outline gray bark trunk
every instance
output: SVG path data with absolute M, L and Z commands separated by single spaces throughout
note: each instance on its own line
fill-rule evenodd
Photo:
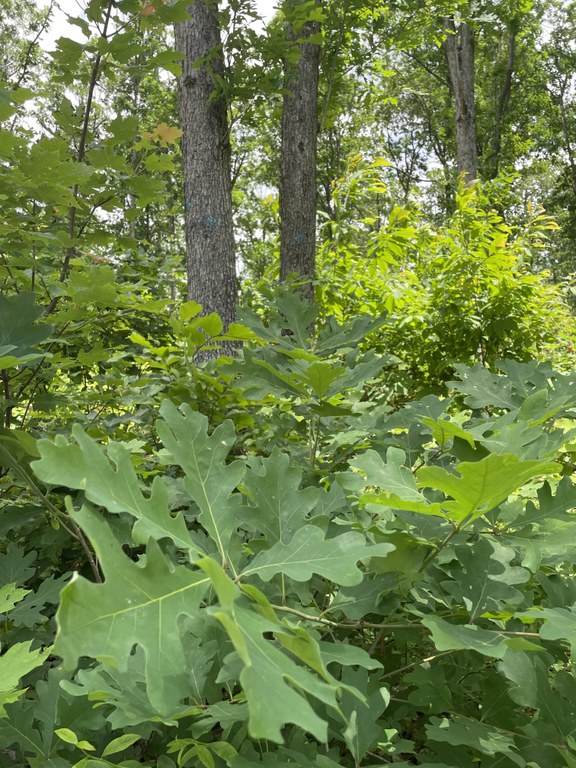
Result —
M 562 131 L 569 163 L 571 180 L 574 194 L 576 194 L 576 161 L 573 144 L 571 138 L 570 126 L 566 108 L 566 93 L 570 76 L 566 76 L 565 80 L 559 84 L 558 94 L 552 96 L 560 108 Z
M 224 75 L 224 62 L 218 17 L 218 4 L 216 0 L 197 0 L 187 8 L 191 20 L 175 24 L 176 48 L 184 53 L 183 72 L 179 89 L 179 105 L 181 125 L 185 208 L 185 226 L 187 257 L 187 297 L 202 303 L 204 315 L 214 311 L 222 318 L 225 328 L 236 319 L 237 285 L 231 197 L 231 153 L 226 98 L 219 90 L 216 79 Z M 199 59 L 207 59 L 199 66 L 194 66 Z
M 490 154 L 486 167 L 486 178 L 491 179 L 496 178 L 499 172 L 502 143 L 502 133 L 504 121 L 510 100 L 513 76 L 516 63 L 516 33 L 515 26 L 511 25 L 509 31 L 507 63 L 494 121 Z
M 477 173 L 477 151 L 474 85 L 475 68 L 474 59 L 474 33 L 468 24 L 461 22 L 457 30 L 453 18 L 448 16 L 445 20 L 445 28 L 447 33 L 445 48 L 455 109 L 456 149 L 458 173 L 463 175 L 465 182 L 469 183 L 475 180 Z
M 292 273 L 305 279 L 301 292 L 308 300 L 313 300 L 313 280 L 315 272 L 317 189 L 316 178 L 318 118 L 317 109 L 320 47 L 317 43 L 299 42 L 297 46 L 299 54 L 297 62 L 285 61 L 285 89 L 281 134 L 281 155 L 279 189 L 280 235 L 280 279 L 284 282 Z M 302 40 L 318 33 L 320 28 L 318 22 L 307 22 L 300 30 L 294 30 L 291 26 L 288 33 L 292 41 Z

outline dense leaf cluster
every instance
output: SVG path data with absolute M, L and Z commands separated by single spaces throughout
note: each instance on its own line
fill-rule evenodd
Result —
M 444 396 L 430 395 L 396 409 L 387 401 L 385 379 L 391 360 L 361 348 L 360 341 L 384 321 L 361 318 L 344 325 L 328 319 L 311 336 L 315 315 L 288 292 L 266 324 L 247 313 L 243 335 L 252 339 L 241 358 L 213 372 L 230 390 L 219 413 L 235 412 L 234 400 L 251 417 L 250 427 L 224 420 L 216 427 L 191 404 L 162 400 L 152 431 L 144 421 L 141 442 L 103 440 L 77 425 L 70 435 L 36 441 L 19 429 L 3 432 L 0 447 L 3 466 L 11 470 L 0 522 L 7 545 L 0 557 L 2 613 L 0 763 L 13 766 L 243 766 L 252 765 L 369 766 L 382 764 L 436 766 L 571 766 L 576 758 L 573 736 L 576 684 L 570 655 L 576 636 L 573 577 L 576 492 L 572 479 L 576 375 L 556 373 L 548 363 L 505 362 L 493 369 L 460 365 Z M 2 301 L 2 312 L 15 319 L 4 341 L 2 366 L 31 365 L 49 327 L 23 322 L 17 308 L 24 297 Z M 380 397 L 363 394 L 379 380 Z
M 202 316 L 197 302 L 180 300 L 183 273 L 174 89 L 158 71 L 179 74 L 179 57 L 166 42 L 165 26 L 185 19 L 188 1 L 90 0 L 85 14 L 72 19 L 83 41 L 61 38 L 44 66 L 37 42 L 20 35 L 24 26 L 37 35 L 47 18 L 27 1 L 6 3 L 0 35 L 0 178 L 1 214 L 0 377 L 0 765 L 15 768 L 317 766 L 460 768 L 572 768 L 576 765 L 574 648 L 576 644 L 575 530 L 576 394 L 570 314 L 537 262 L 555 268 L 554 223 L 518 196 L 505 178 L 457 193 L 438 19 L 454 4 L 359 3 L 327 4 L 320 162 L 324 223 L 317 286 L 318 311 L 302 305 L 294 293 L 277 294 L 275 170 L 281 53 L 278 19 L 263 36 L 247 24 L 254 14 L 244 3 L 230 3 L 223 16 L 231 67 L 217 87 L 233 100 L 238 179 L 234 191 L 246 313 L 225 335 L 217 315 Z M 554 156 L 570 147 L 570 120 L 560 140 L 560 113 L 573 113 L 570 67 L 570 18 L 562 22 L 542 60 L 555 76 L 530 83 L 525 73 L 542 72 L 532 42 L 539 37 L 531 2 L 479 5 L 479 114 L 486 138 L 484 166 L 536 161 L 533 140 L 543 114 Z M 504 51 L 516 37 L 523 53 L 515 72 L 523 87 L 499 128 L 493 117 L 505 71 Z M 198 367 L 198 355 L 229 341 L 245 343 L 237 358 Z M 572 160 L 538 179 L 570 201 Z M 531 362 L 549 345 L 561 365 Z M 420 204 L 422 176 L 432 189 Z M 497 128 L 506 151 L 497 156 Z M 316 10 L 303 2 L 303 18 Z

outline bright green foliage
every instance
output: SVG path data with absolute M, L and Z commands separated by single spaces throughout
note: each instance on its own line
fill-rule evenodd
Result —
M 0 713 L 6 717 L 5 705 L 15 701 L 26 691 L 18 689 L 19 680 L 34 669 L 42 665 L 49 651 L 32 651 L 30 647 L 32 640 L 25 643 L 18 643 L 10 647 L 0 659 L 0 673 L 2 682 L 0 692 Z
M 334 192 L 335 215 L 324 227 L 326 238 L 320 256 L 319 297 L 325 314 L 334 314 L 340 319 L 388 313 L 388 323 L 381 328 L 373 342 L 379 349 L 397 355 L 404 365 L 409 383 L 432 385 L 449 377 L 455 363 L 492 363 L 504 358 L 529 359 L 550 342 L 568 334 L 569 318 L 557 288 L 546 284 L 546 274 L 535 275 L 530 268 L 555 224 L 537 211 L 525 227 L 515 229 L 490 207 L 490 203 L 474 187 L 462 188 L 456 198 L 456 210 L 451 219 L 438 230 L 416 211 L 395 207 L 384 216 L 371 211 L 378 205 L 378 174 L 382 164 L 378 160 L 369 165 L 358 155 Z M 370 191 L 369 202 L 362 200 Z

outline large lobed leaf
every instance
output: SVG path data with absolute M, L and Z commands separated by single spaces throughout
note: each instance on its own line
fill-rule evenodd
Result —
M 55 441 L 41 440 L 37 444 L 41 458 L 32 463 L 35 474 L 45 483 L 83 490 L 88 501 L 104 507 L 115 514 L 127 513 L 136 519 L 132 534 L 137 544 L 145 544 L 150 537 L 154 539 L 170 538 L 176 546 L 188 552 L 191 556 L 204 553 L 191 537 L 181 514 L 173 516 L 170 511 L 166 486 L 162 478 L 156 478 L 148 494 L 144 494 L 142 485 L 133 468 L 129 452 L 120 444 L 111 444 L 108 453 L 83 431 L 79 425 L 74 425 L 72 432 L 76 445 L 59 435 Z
M 226 459 L 235 441 L 234 426 L 229 420 L 208 435 L 208 421 L 206 417 L 194 411 L 187 404 L 178 408 L 168 400 L 164 400 L 160 409 L 162 418 L 156 425 L 159 436 L 172 458 L 185 472 L 185 487 L 200 509 L 198 520 L 215 543 L 224 563 L 229 561 L 231 539 L 238 525 L 237 520 L 240 497 L 231 495 L 244 475 L 245 465 L 239 460 L 226 465 Z
M 142 646 L 146 656 L 145 672 L 148 698 L 160 717 L 169 717 L 189 691 L 186 681 L 188 668 L 181 640 L 180 617 L 197 615 L 202 601 L 209 587 L 209 579 L 202 573 L 183 566 L 172 566 L 152 538 L 149 542 L 144 564 L 133 562 L 123 553 L 110 528 L 102 518 L 86 507 L 74 515 L 92 543 L 105 577 L 104 584 L 91 583 L 77 574 L 63 590 L 61 604 L 57 613 L 58 630 L 54 650 L 62 656 L 67 667 L 72 668 L 83 655 L 125 671 L 134 646 Z
M 368 544 L 363 534 L 352 532 L 344 533 L 327 540 L 321 528 L 309 525 L 298 530 L 288 544 L 279 542 L 269 549 L 258 554 L 239 576 L 243 577 L 257 575 L 264 581 L 269 581 L 278 573 L 283 573 L 296 581 L 307 581 L 316 573 L 338 584 L 348 586 L 359 584 L 363 578 L 363 574 L 356 565 L 359 560 L 373 556 L 382 557 L 393 551 L 394 545 L 385 542 L 373 545 Z
M 558 473 L 558 466 L 555 462 L 534 460 L 530 461 L 522 461 L 512 454 L 497 455 L 491 454 L 477 462 L 462 462 L 456 466 L 457 475 L 441 467 L 431 466 L 420 469 L 417 473 L 418 486 L 441 490 L 449 499 L 440 503 L 446 515 L 458 525 L 479 518 L 507 499 L 509 495 L 533 478 L 540 475 Z
M 326 670 L 317 644 L 308 633 L 278 621 L 263 595 L 253 590 L 248 591 L 260 604 L 262 611 L 257 612 L 213 559 L 204 559 L 198 563 L 210 577 L 219 599 L 219 605 L 210 611 L 224 626 L 242 663 L 240 681 L 247 698 L 249 713 L 249 732 L 253 738 L 283 742 L 282 729 L 288 723 L 296 724 L 324 743 L 328 738 L 327 723 L 316 712 L 307 697 L 324 703 L 339 713 L 338 692 L 342 686 Z M 282 650 L 282 646 L 307 665 L 298 664 Z M 270 641 L 273 634 L 278 643 Z

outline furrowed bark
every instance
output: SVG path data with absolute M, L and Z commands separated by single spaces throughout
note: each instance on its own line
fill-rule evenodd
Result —
M 215 311 L 222 319 L 226 329 L 235 319 L 237 302 L 237 284 L 232 215 L 231 182 L 231 153 L 226 96 L 221 87 L 225 69 L 218 16 L 218 3 L 211 0 L 197 0 L 187 8 L 191 19 L 175 25 L 176 48 L 184 53 L 183 72 L 179 88 L 179 105 L 181 125 L 185 206 L 185 226 L 187 261 L 187 297 L 202 303 L 204 315 Z
M 445 49 L 455 110 L 456 148 L 458 174 L 463 176 L 465 182 L 469 183 L 475 180 L 477 175 L 477 150 L 475 100 L 474 94 L 475 66 L 475 49 L 473 29 L 466 23 L 461 21 L 457 29 L 453 16 L 445 18 L 444 23 L 447 34 L 445 44 Z
M 317 110 L 320 45 L 305 40 L 320 32 L 319 22 L 308 21 L 298 31 L 290 24 L 288 31 L 289 39 L 298 45 L 298 58 L 297 62 L 285 61 L 285 90 L 281 134 L 281 156 L 279 190 L 280 230 L 280 279 L 284 282 L 291 274 L 304 279 L 302 295 L 309 300 L 313 299 L 313 280 L 315 272 L 317 189 L 316 166 L 318 122 Z

